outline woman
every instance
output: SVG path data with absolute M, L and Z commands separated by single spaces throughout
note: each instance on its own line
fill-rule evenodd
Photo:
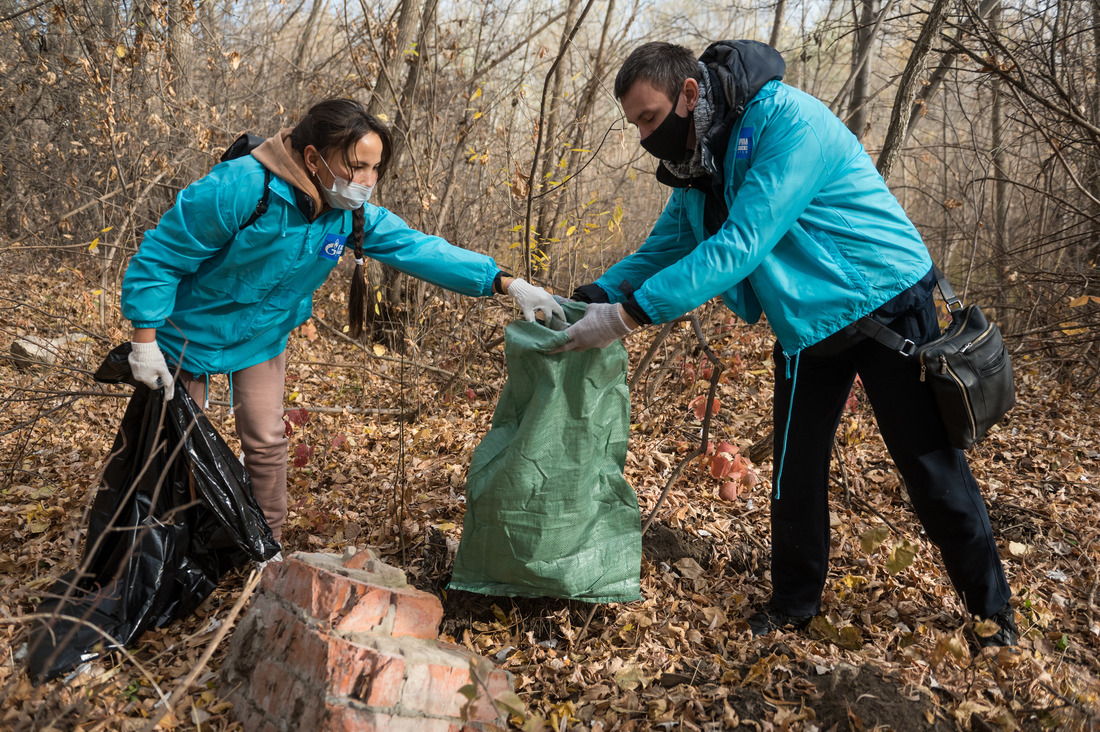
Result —
M 122 287 L 122 312 L 133 323 L 131 366 L 135 379 L 171 398 L 175 384 L 164 354 L 179 365 L 178 377 L 196 400 L 204 404 L 211 374 L 228 374 L 232 407 L 254 493 L 277 541 L 286 515 L 286 441 L 282 416 L 286 349 L 289 333 L 312 315 L 312 293 L 327 279 L 350 237 L 356 260 L 349 306 L 353 334 L 361 330 L 366 302 L 362 265 L 364 255 L 431 283 L 472 297 L 508 292 L 527 317 L 563 315 L 560 307 L 546 291 L 504 274 L 490 258 L 413 230 L 394 214 L 366 202 L 390 159 L 391 145 L 388 130 L 354 100 L 332 99 L 314 105 L 297 125 L 265 141 L 251 154 L 215 166 L 209 174 L 184 189 L 131 259 Z M 267 186 L 268 210 L 252 218 Z

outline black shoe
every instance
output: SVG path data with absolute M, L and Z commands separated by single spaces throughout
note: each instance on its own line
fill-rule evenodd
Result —
M 977 639 L 978 645 L 982 648 L 1012 646 L 1018 646 L 1018 631 L 1014 617 L 1014 608 L 1007 602 L 1003 607 L 988 618 L 999 626 L 999 630 L 991 636 L 985 637 L 978 635 Z
M 748 624 L 754 637 L 764 635 L 778 629 L 801 629 L 808 625 L 814 615 L 790 615 L 767 605 L 748 619 Z

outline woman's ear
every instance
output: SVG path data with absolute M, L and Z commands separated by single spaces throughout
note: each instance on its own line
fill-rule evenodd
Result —
M 316 147 L 312 145 L 307 145 L 303 152 L 303 157 L 306 168 L 308 172 L 316 176 L 318 174 L 317 170 L 320 163 L 319 159 L 320 155 Z

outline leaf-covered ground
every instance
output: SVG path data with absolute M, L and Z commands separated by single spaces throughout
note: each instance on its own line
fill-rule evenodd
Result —
M 807 631 L 751 639 L 744 620 L 768 595 L 770 459 L 735 466 L 762 479 L 729 501 L 718 496 L 728 478 L 696 459 L 673 485 L 644 539 L 641 602 L 595 607 L 574 601 L 495 598 L 444 590 L 463 523 L 463 484 L 471 452 L 485 434 L 506 373 L 500 337 L 513 314 L 497 303 L 430 294 L 422 310 L 406 315 L 405 352 L 381 344 L 361 347 L 342 337 L 343 298 L 338 277 L 317 296 L 316 320 L 292 334 L 288 355 L 291 442 L 290 513 L 283 539 L 287 550 L 338 551 L 349 545 L 375 547 L 418 586 L 441 595 L 446 611 L 442 632 L 511 670 L 527 709 L 526 728 L 566 729 L 805 730 L 1095 729 L 1100 726 L 1100 605 L 1097 598 L 1100 525 L 1100 441 L 1095 396 L 1046 379 L 1041 362 L 1017 362 L 1019 401 L 1007 420 L 970 457 L 985 494 L 1011 585 L 1023 637 L 1019 649 L 977 653 L 970 648 L 962 610 L 932 546 L 920 530 L 857 387 L 838 434 L 831 505 L 834 543 L 823 613 Z M 108 349 L 128 335 L 113 305 L 100 303 L 98 276 L 12 257 L 8 295 L 0 301 L 0 352 L 17 336 L 81 333 L 52 368 L 24 369 L 0 360 L 0 729 L 143 729 L 198 662 L 245 586 L 247 571 L 232 573 L 192 617 L 144 635 L 127 654 L 96 660 L 66 680 L 33 687 L 22 672 L 19 650 L 28 619 L 50 582 L 80 561 L 85 516 L 125 404 L 124 397 L 79 394 L 99 390 L 90 376 Z M 674 468 L 699 443 L 698 399 L 706 393 L 705 363 L 690 328 L 677 326 L 633 388 L 631 443 L 625 472 L 647 519 Z M 770 337 L 765 328 L 740 325 L 718 306 L 702 310 L 704 332 L 726 367 L 711 439 L 739 448 L 743 457 L 769 433 L 771 388 Z M 224 642 L 159 727 L 219 730 L 236 726 L 215 685 Z M 651 329 L 630 341 L 632 372 L 656 334 Z M 228 409 L 214 404 L 209 414 L 223 435 L 233 435 Z M 214 380 L 212 398 L 223 399 L 224 381 Z

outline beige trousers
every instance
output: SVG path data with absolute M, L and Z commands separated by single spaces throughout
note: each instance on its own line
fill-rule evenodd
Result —
M 283 404 L 285 380 L 285 352 L 270 360 L 230 374 L 231 398 L 235 419 L 236 432 L 241 442 L 245 468 L 249 475 L 255 497 L 277 541 L 281 541 L 281 530 L 287 513 L 287 458 L 288 446 L 283 419 Z M 207 402 L 207 377 L 196 378 L 182 371 L 179 377 L 200 407 Z

